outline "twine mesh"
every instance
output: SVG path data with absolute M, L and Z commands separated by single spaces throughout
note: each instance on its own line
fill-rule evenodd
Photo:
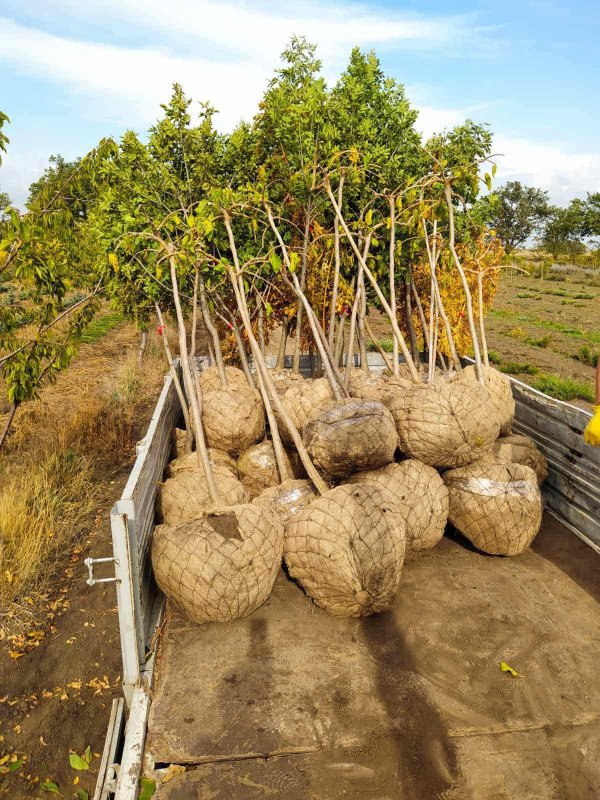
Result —
M 492 447 L 499 433 L 499 423 L 488 392 L 482 385 L 468 381 L 454 380 L 437 380 L 432 383 L 390 387 L 385 395 L 384 400 L 394 419 L 399 439 L 399 446 L 403 453 L 427 464 L 438 467 L 457 467 L 472 463 Z
M 519 464 L 532 468 L 536 474 L 539 486 L 543 484 L 548 474 L 547 460 L 530 437 L 522 435 L 513 434 L 499 438 L 494 445 L 491 452 L 481 460 L 489 463 L 512 464 Z
M 333 394 L 326 378 L 298 381 L 294 382 L 286 391 L 281 399 L 293 423 L 301 434 L 305 423 L 317 416 L 320 410 L 325 404 L 333 399 Z M 293 446 L 293 442 L 284 423 L 278 418 L 278 425 L 281 437 L 286 446 Z
M 481 464 L 477 463 L 444 473 L 444 480 L 448 488 L 450 504 L 449 520 L 478 549 L 493 555 L 517 555 L 528 547 L 540 528 L 543 508 L 541 495 L 534 471 L 528 467 L 520 465 Z
M 381 401 L 382 395 L 386 386 L 387 380 L 386 376 L 370 372 L 360 369 L 352 369 L 350 376 L 349 387 L 349 392 L 352 398 L 367 399 Z
M 358 617 L 380 612 L 390 607 L 398 590 L 405 551 L 405 531 L 401 512 L 395 500 L 388 492 L 374 485 L 355 484 L 336 487 L 315 500 L 296 518 L 289 523 L 285 538 L 285 560 L 291 575 L 298 581 L 312 600 L 330 614 L 345 617 Z
M 449 511 L 449 502 L 448 491 L 442 478 L 434 468 L 413 459 L 408 459 L 399 463 L 393 463 L 379 469 L 355 473 L 349 477 L 348 484 L 367 483 L 377 485 L 391 493 L 397 502 L 405 522 L 406 534 L 406 560 L 410 560 L 418 551 L 434 547 L 443 537 Z
M 266 489 L 253 499 L 252 503 L 262 507 L 271 509 L 285 526 L 294 518 L 298 517 L 302 511 L 310 505 L 318 495 L 309 480 L 300 480 L 290 479 L 278 485 Z
M 175 428 L 172 433 L 172 444 L 171 451 L 175 459 L 180 457 L 186 455 L 187 437 L 187 432 L 183 429 Z
M 269 374 L 276 390 L 279 395 L 284 395 L 288 388 L 293 384 L 299 381 L 304 381 L 303 376 L 299 373 L 295 373 L 289 369 L 280 369 L 274 368 L 269 370 Z
M 270 594 L 281 564 L 284 532 L 282 524 L 272 512 L 254 505 L 244 504 L 216 510 L 189 523 L 174 526 L 160 525 L 154 531 L 152 545 L 152 563 L 158 586 L 196 622 L 228 622 L 250 614 L 266 601 Z
M 159 517 L 166 525 L 175 525 L 189 522 L 203 514 L 212 504 L 206 479 L 202 470 L 196 466 L 180 467 L 158 488 L 157 507 Z M 213 475 L 223 504 L 232 505 L 248 502 L 248 495 L 245 489 L 230 468 L 223 464 L 218 463 L 213 466 Z M 191 454 L 196 461 L 196 453 Z
M 483 366 L 483 371 L 485 386 L 489 393 L 491 401 L 497 413 L 501 436 L 510 434 L 515 412 L 515 404 L 509 379 L 495 368 Z M 477 381 L 475 365 L 468 365 L 460 376 L 469 381 Z
M 165 472 L 166 477 L 172 477 L 179 471 L 183 469 L 188 469 L 197 470 L 203 475 L 203 470 L 197 454 L 194 450 L 194 452 L 180 456 L 172 461 L 167 466 Z M 217 464 L 228 467 L 236 477 L 238 476 L 237 465 L 237 461 L 228 455 L 228 454 L 213 448 L 208 448 L 208 456 L 210 464 L 214 467 Z
M 251 499 L 257 497 L 265 488 L 276 486 L 281 482 L 273 445 L 269 439 L 249 447 L 239 458 L 237 464 L 240 479 L 247 490 Z M 284 459 L 291 472 L 292 464 L 284 451 Z
M 202 392 L 205 393 L 221 388 L 221 382 L 217 366 L 211 366 L 202 370 L 198 377 L 198 384 Z M 249 387 L 248 382 L 243 371 L 234 366 L 224 366 L 228 384 L 231 388 L 238 386 Z
M 373 469 L 385 465 L 392 460 L 397 444 L 397 435 L 392 415 L 382 403 L 372 400 L 361 400 L 353 398 L 348 398 L 340 401 L 332 401 L 322 408 L 318 417 L 305 423 L 303 437 L 304 443 L 316 467 L 330 480 L 345 477 L 355 470 Z
M 246 385 L 244 386 L 234 386 L 216 389 L 205 394 L 202 399 L 202 421 L 208 445 L 236 456 L 264 437 L 265 419 L 263 404 L 259 393 Z

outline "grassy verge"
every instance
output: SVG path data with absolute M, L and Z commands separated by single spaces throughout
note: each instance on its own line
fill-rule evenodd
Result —
M 531 383 L 533 387 L 557 399 L 565 401 L 578 400 L 583 400 L 591 403 L 595 403 L 595 396 L 593 388 L 590 384 L 570 378 L 563 378 L 555 374 L 542 374 Z
M 570 336 L 576 339 L 581 339 L 593 344 L 600 344 L 600 332 L 586 331 L 554 321 L 530 317 L 520 313 L 502 309 L 491 309 L 488 315 L 498 318 L 505 318 L 535 326 L 544 329 L 556 331 Z

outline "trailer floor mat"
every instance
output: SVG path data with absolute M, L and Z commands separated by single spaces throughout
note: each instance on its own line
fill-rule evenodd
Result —
M 194 625 L 171 606 L 160 642 L 146 749 L 147 765 L 186 764 L 187 772 L 158 787 L 155 798 L 276 798 L 318 800 L 362 798 L 417 800 L 556 800 L 600 797 L 600 672 L 597 667 L 600 644 L 600 558 L 549 516 L 533 548 L 515 559 L 484 556 L 457 537 L 445 537 L 438 547 L 406 566 L 396 606 L 385 614 L 360 620 L 333 619 L 309 602 L 300 589 L 281 572 L 270 600 L 250 617 L 225 625 Z M 505 661 L 520 674 L 516 678 L 499 668 Z

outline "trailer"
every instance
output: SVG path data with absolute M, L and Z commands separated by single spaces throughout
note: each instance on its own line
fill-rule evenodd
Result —
M 395 607 L 384 614 L 363 619 L 332 618 L 309 602 L 299 587 L 281 571 L 270 599 L 251 616 L 228 624 L 195 625 L 166 601 L 154 584 L 149 557 L 157 485 L 170 456 L 171 432 L 181 415 L 172 379 L 168 376 L 122 497 L 110 512 L 123 665 L 123 698 L 114 702 L 94 800 L 136 800 L 142 776 L 156 781 L 155 800 L 278 798 L 297 800 L 377 799 L 578 800 L 600 798 L 600 451 L 584 444 L 582 433 L 591 415 L 583 409 L 553 399 L 516 380 L 511 380 L 517 408 L 514 431 L 532 436 L 548 460 L 549 475 L 544 487 L 546 508 L 541 531 L 529 550 L 514 559 L 482 555 L 451 530 L 437 547 L 405 566 Z M 372 370 L 384 368 L 378 355 L 370 354 Z M 94 562 L 87 563 L 94 584 Z

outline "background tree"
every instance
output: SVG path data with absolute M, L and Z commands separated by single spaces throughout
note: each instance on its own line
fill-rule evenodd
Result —
M 476 213 L 497 232 L 507 253 L 526 243 L 528 239 L 540 229 L 550 212 L 548 201 L 548 192 L 532 187 L 523 186 L 519 181 L 510 181 L 480 201 Z
M 552 207 L 540 238 L 540 244 L 543 249 L 549 252 L 555 257 L 562 255 L 576 255 L 581 253 L 586 249 L 583 240 L 585 225 L 584 202 L 576 198 L 566 208 Z

